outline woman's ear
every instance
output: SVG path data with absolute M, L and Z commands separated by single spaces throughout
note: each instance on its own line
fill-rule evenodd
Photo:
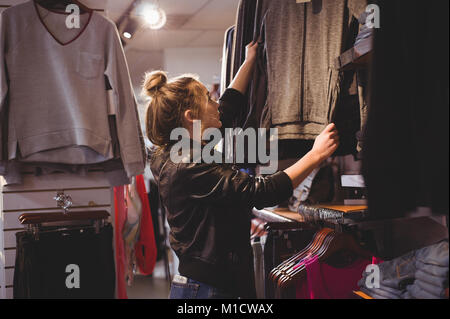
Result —
M 196 119 L 194 118 L 192 110 L 189 109 L 184 112 L 184 121 L 185 121 L 190 124 L 192 125 L 194 120 Z

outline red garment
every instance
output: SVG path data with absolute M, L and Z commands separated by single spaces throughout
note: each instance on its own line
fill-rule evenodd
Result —
M 353 291 L 358 289 L 357 282 L 362 276 L 363 272 L 370 263 L 371 265 L 371 260 L 359 259 L 349 266 L 344 268 L 335 268 L 324 263 L 320 263 L 317 256 L 311 258 L 304 261 L 307 275 L 307 279 L 297 284 L 296 289 L 296 299 L 354 299 Z
M 145 275 L 149 275 L 153 272 L 155 264 L 156 264 L 157 252 L 156 244 L 152 219 L 148 197 L 143 176 L 141 175 L 136 176 L 136 185 L 138 193 L 142 203 L 142 212 L 139 239 L 135 246 L 136 262 L 141 273 Z
M 116 265 L 117 299 L 128 299 L 127 295 L 125 277 L 125 271 L 126 259 L 123 240 L 122 233 L 123 227 L 125 223 L 127 216 L 127 212 L 124 194 L 125 188 L 127 186 L 119 186 L 114 188 L 115 217 L 115 245 Z
M 374 256 L 372 258 L 372 264 L 379 264 L 384 262 L 385 261 L 379 258 Z

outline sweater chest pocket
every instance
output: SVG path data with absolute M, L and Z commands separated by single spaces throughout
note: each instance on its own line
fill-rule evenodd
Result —
M 98 77 L 102 74 L 102 70 L 103 62 L 101 55 L 84 52 L 79 52 L 77 64 L 77 72 L 83 77 L 87 79 L 94 79 Z

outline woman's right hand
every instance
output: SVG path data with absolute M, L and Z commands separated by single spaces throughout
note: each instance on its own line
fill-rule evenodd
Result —
M 339 136 L 335 124 L 331 123 L 316 137 L 313 147 L 311 151 L 319 158 L 320 162 L 324 161 L 329 157 L 335 152 L 339 145 Z
M 258 42 L 254 41 L 253 41 L 247 45 L 246 48 L 246 61 L 250 61 L 254 62 L 256 59 L 258 46 Z

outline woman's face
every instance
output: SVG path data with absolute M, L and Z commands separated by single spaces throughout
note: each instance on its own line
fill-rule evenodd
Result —
M 220 120 L 220 114 L 218 110 L 219 104 L 212 99 L 211 98 L 209 92 L 205 89 L 206 93 L 205 93 L 207 101 L 205 105 L 204 105 L 199 117 L 200 117 L 203 131 L 204 130 L 208 128 L 221 128 L 222 124 Z

